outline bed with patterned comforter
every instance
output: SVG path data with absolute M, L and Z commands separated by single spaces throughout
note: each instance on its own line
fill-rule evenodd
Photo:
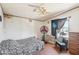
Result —
M 31 38 L 17 40 L 7 39 L 9 40 L 3 40 L 0 44 L 0 55 L 28 55 L 32 54 L 32 52 L 38 51 L 43 49 L 44 47 L 44 42 L 40 40 L 33 37 L 29 37 Z

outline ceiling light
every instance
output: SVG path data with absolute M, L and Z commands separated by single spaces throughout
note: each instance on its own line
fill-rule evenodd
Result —
M 29 4 L 28 6 L 36 8 L 32 11 L 35 12 L 40 15 L 44 15 L 43 16 L 48 14 L 48 13 L 45 7 L 44 6 L 43 2 L 42 4 Z

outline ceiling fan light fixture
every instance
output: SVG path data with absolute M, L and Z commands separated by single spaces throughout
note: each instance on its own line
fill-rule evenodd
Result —
M 35 12 L 39 15 L 43 15 L 41 16 L 47 15 L 47 10 L 45 6 L 44 7 L 44 3 L 40 3 L 42 4 L 38 3 L 38 4 L 28 4 L 28 6 L 36 8 L 32 10 L 34 11 L 32 12 Z

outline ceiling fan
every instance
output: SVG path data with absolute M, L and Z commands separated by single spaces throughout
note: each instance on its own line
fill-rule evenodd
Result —
M 33 11 L 36 12 L 41 15 L 47 15 L 47 11 L 46 8 L 45 8 L 43 3 L 39 4 L 28 4 L 28 6 L 35 8 Z
M 35 3 L 37 4 L 33 3 L 32 4 L 28 4 L 28 6 L 38 8 L 43 5 L 45 5 L 43 3 L 39 4 L 41 3 Z

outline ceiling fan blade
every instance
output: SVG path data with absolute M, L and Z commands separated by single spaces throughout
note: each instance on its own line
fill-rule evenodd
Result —
M 38 8 L 41 6 L 39 6 L 28 4 L 28 6 Z
M 37 3 L 39 4 L 28 4 L 28 6 L 39 8 L 41 8 L 39 7 L 45 4 L 43 3 L 39 3 L 41 4 Z

